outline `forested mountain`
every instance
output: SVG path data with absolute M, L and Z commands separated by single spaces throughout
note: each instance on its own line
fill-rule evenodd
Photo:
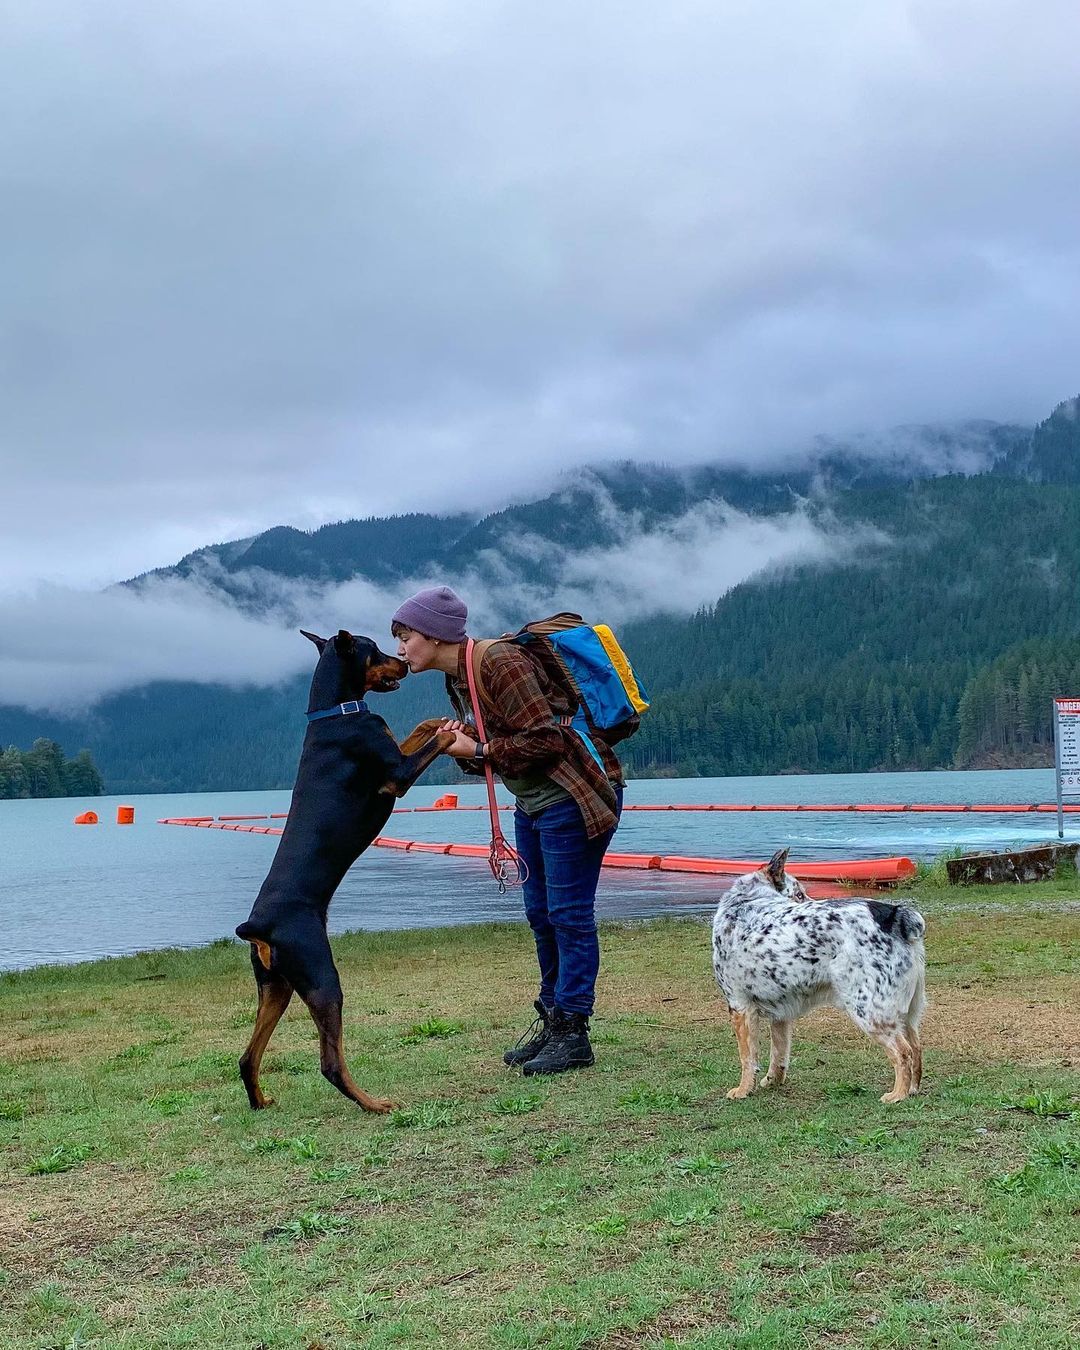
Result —
M 392 580 L 421 563 L 437 558 L 468 529 L 472 518 L 460 515 L 442 517 L 428 514 L 413 514 L 388 518 L 373 518 L 328 524 L 308 533 L 284 525 L 247 539 L 210 546 L 183 557 L 174 567 L 157 569 L 125 583 L 134 587 L 152 578 L 187 577 L 202 572 L 225 592 L 247 595 L 233 581 L 257 568 L 274 575 L 317 582 L 343 581 L 357 575 L 376 581 Z
M 989 424 L 899 433 L 890 454 L 862 444 L 820 445 L 792 471 L 755 474 L 712 466 L 680 471 L 639 464 L 585 471 L 543 500 L 512 505 L 483 518 L 414 516 L 338 523 L 310 533 L 282 527 L 251 539 L 201 550 L 155 576 L 200 576 L 245 606 L 258 602 L 250 579 L 282 577 L 318 585 L 360 575 L 381 583 L 440 570 L 492 578 L 492 590 L 512 595 L 512 577 L 526 577 L 532 587 L 555 587 L 561 564 L 585 550 L 646 540 L 711 501 L 783 523 L 798 500 L 801 514 L 837 545 L 817 562 L 770 569 L 736 586 L 691 617 L 659 612 L 620 626 L 620 635 L 655 700 L 638 736 L 624 746 L 628 767 L 637 774 L 708 774 L 860 770 L 1048 762 L 1051 696 L 1080 693 L 1080 419 L 1073 399 L 1033 431 Z M 307 676 L 253 692 L 212 685 L 161 682 L 108 698 L 78 720 L 0 708 L 0 742 L 27 745 L 37 736 L 91 747 L 111 790 L 140 791 L 288 786 L 304 731 Z M 372 701 L 399 732 L 443 708 L 440 676 L 407 679 L 399 693 Z M 591 619 L 606 618 L 601 583 Z M 508 625 L 538 616 L 507 612 Z M 551 611 L 563 605 L 553 588 Z
M 980 692 L 989 678 L 992 688 L 1019 693 L 1019 668 L 1004 657 L 1016 648 L 1036 667 L 1026 674 L 1025 717 L 1042 738 L 1024 746 L 1025 753 L 1048 744 L 1051 696 L 1080 690 L 1080 488 L 1038 485 L 985 475 L 847 493 L 832 508 L 852 525 L 869 522 L 888 532 L 894 542 L 851 563 L 743 583 L 690 622 L 660 619 L 628 629 L 625 641 L 653 685 L 655 703 L 628 752 L 637 771 L 711 774 L 916 768 L 975 764 L 992 748 L 999 763 L 1008 758 L 999 727 L 1011 694 L 987 701 Z M 1032 648 L 1017 645 L 1033 637 L 1043 641 Z
M 1030 436 L 1017 439 L 1001 460 L 1001 469 L 1036 482 L 1078 485 L 1080 481 L 1080 396 L 1063 401 L 1049 417 L 1038 425 Z

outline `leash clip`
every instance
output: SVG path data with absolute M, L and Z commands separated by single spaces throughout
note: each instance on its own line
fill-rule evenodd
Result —
M 528 867 L 520 857 L 507 843 L 501 835 L 497 841 L 493 841 L 493 845 L 489 858 L 489 866 L 497 883 L 500 894 L 505 894 L 509 888 L 522 885 L 528 877 Z

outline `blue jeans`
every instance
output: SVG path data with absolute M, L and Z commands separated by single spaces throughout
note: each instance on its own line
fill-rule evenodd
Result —
M 580 810 L 572 799 L 553 804 L 531 818 L 518 807 L 514 816 L 516 849 L 529 871 L 522 890 L 526 914 L 534 935 L 541 979 L 539 997 L 545 1005 L 588 1016 L 593 1013 L 595 984 L 599 968 L 599 948 L 595 917 L 595 896 L 602 861 L 615 829 L 591 841 L 587 838 Z M 617 812 L 621 813 L 623 791 L 616 789 Z

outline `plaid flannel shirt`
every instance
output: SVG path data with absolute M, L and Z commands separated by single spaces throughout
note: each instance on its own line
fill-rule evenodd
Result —
M 564 788 L 579 806 L 588 838 L 595 838 L 613 829 L 617 822 L 614 785 L 625 785 L 619 758 L 599 733 L 592 740 L 604 764 L 603 772 L 577 733 L 558 719 L 575 711 L 573 705 L 520 648 L 506 641 L 488 648 L 482 659 L 483 715 L 488 759 L 496 773 L 513 778 L 542 773 Z M 466 645 L 462 643 L 456 677 L 447 676 L 447 690 L 454 708 L 475 737 L 465 660 Z M 464 761 L 457 761 L 468 772 L 483 772 Z

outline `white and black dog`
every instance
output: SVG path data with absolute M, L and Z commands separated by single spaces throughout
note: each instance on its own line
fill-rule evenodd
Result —
M 726 1095 L 733 1100 L 747 1097 L 756 1083 L 759 1017 L 771 1019 L 771 1059 L 761 1087 L 782 1083 L 788 1071 L 793 1023 L 816 1006 L 828 1005 L 842 1007 L 861 1030 L 884 1047 L 895 1070 L 894 1087 L 880 1098 L 885 1104 L 900 1101 L 919 1090 L 922 1073 L 919 1023 L 925 1004 L 925 919 L 913 908 L 863 899 L 811 901 L 794 878 L 785 873 L 786 848 L 759 871 L 739 877 L 718 905 L 712 931 L 714 975 L 729 1005 L 741 1060 L 741 1082 Z

